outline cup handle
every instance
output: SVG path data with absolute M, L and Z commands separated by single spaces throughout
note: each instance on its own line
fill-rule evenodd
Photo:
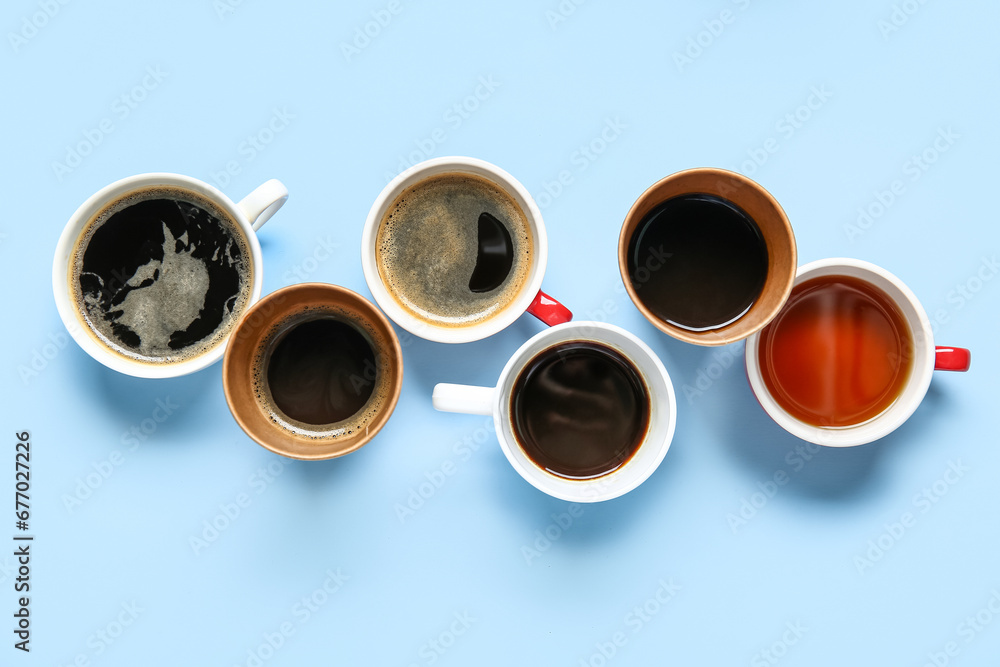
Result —
M 288 197 L 288 190 L 278 179 L 270 179 L 258 187 L 240 201 L 238 205 L 250 222 L 253 230 L 257 231 L 284 204 Z
M 433 388 L 432 402 L 435 409 L 441 411 L 466 414 L 491 415 L 493 411 L 493 406 L 496 389 L 492 387 L 483 387 L 443 383 L 439 383 Z
M 958 371 L 963 372 L 969 370 L 971 363 L 971 353 L 968 349 L 943 346 L 936 346 L 935 370 Z
M 570 310 L 554 299 L 540 290 L 532 302 L 527 309 L 527 312 L 533 315 L 547 325 L 552 326 L 568 322 L 572 320 L 572 314 Z

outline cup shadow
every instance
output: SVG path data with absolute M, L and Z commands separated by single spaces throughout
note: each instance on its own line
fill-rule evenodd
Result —
M 258 241 L 261 247 L 262 252 L 267 252 L 272 262 L 275 261 L 277 257 L 281 257 L 287 255 L 290 245 L 286 238 L 283 238 L 284 235 L 258 232 Z M 268 260 L 266 257 L 263 262 L 268 265 Z
M 853 447 L 825 447 L 806 442 L 788 433 L 772 420 L 758 403 L 746 379 L 741 360 L 738 372 L 731 372 L 718 380 L 699 399 L 727 406 L 721 418 L 707 420 L 716 433 L 730 460 L 745 473 L 752 484 L 773 480 L 776 473 L 783 470 L 790 480 L 783 492 L 810 501 L 831 503 L 844 502 L 860 502 L 879 494 L 893 468 L 893 459 L 904 455 L 921 441 L 914 436 L 924 430 L 945 411 L 948 401 L 947 394 L 932 385 L 922 404 L 912 416 L 894 432 L 875 442 Z
M 335 482 L 339 479 L 356 479 L 377 476 L 377 471 L 370 471 L 366 474 L 359 471 L 366 465 L 374 466 L 375 457 L 365 456 L 368 447 L 378 446 L 379 437 L 383 434 L 377 434 L 371 441 L 356 451 L 336 458 L 313 461 L 301 461 L 282 457 L 286 473 L 295 480 L 295 486 L 305 488 L 311 492 L 324 493 L 336 486 Z
M 175 378 L 155 379 L 133 377 L 107 368 L 77 348 L 70 363 L 74 386 L 91 387 L 91 391 L 79 392 L 86 409 L 107 415 L 111 419 L 122 424 L 122 429 L 137 428 L 144 431 L 143 444 L 153 444 L 166 441 L 197 443 L 204 433 L 204 422 L 199 413 L 206 409 L 219 412 L 218 401 L 211 400 L 209 394 L 214 388 L 222 399 L 221 376 L 221 363 L 191 374 Z
M 666 334 L 644 319 L 641 324 L 642 330 L 642 338 L 663 362 L 669 373 L 677 396 L 680 411 L 686 411 L 691 404 L 685 393 L 685 386 L 696 390 L 699 372 L 714 360 L 723 359 L 729 364 L 723 368 L 728 375 L 736 365 L 742 363 L 743 353 L 743 341 L 723 346 L 712 347 L 695 345 L 678 340 Z
M 461 344 L 441 343 L 425 340 L 407 332 L 394 325 L 399 336 L 404 358 L 404 382 L 409 381 L 415 382 L 419 392 L 429 400 L 435 384 L 443 382 L 494 387 L 504 366 L 515 351 L 532 336 L 545 329 L 545 325 L 528 315 L 523 315 L 502 331 L 481 340 Z
M 504 508 L 521 527 L 527 543 L 534 539 L 535 531 L 545 532 L 550 525 L 559 526 L 559 542 L 575 551 L 585 551 L 628 539 L 636 533 L 650 514 L 672 502 L 673 480 L 679 479 L 682 455 L 672 446 L 656 471 L 638 487 L 618 498 L 595 503 L 578 503 L 574 509 L 572 503 L 548 495 L 532 486 L 507 464 L 508 474 L 496 475 L 493 491 L 498 506 Z M 567 514 L 573 522 L 566 526 Z M 507 461 L 500 455 L 502 463 Z
M 679 426 L 664 459 L 652 475 L 636 488 L 620 497 L 598 503 L 578 503 L 571 527 L 560 530 L 559 541 L 573 550 L 585 551 L 624 540 L 639 529 L 652 513 L 676 501 L 673 481 L 679 479 L 684 463 L 684 448 L 676 446 L 682 437 L 682 430 Z M 506 509 L 523 528 L 524 535 L 531 536 L 536 530 L 544 532 L 552 524 L 559 525 L 556 516 L 565 522 L 571 503 L 548 495 L 529 484 L 508 464 L 508 474 L 496 476 L 494 490 L 498 504 Z M 676 393 L 678 388 L 677 377 L 671 358 L 664 359 L 662 344 L 657 338 L 667 339 L 678 347 L 670 352 L 683 357 L 684 366 L 697 364 L 702 349 L 671 339 L 643 319 L 648 328 L 640 337 L 651 347 L 667 368 Z M 677 412 L 683 412 L 682 397 L 677 393 Z M 504 457 L 500 454 L 499 459 L 506 464 Z

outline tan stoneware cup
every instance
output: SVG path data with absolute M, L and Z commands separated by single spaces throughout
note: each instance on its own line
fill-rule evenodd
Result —
M 235 328 L 225 353 L 223 367 L 223 384 L 227 403 L 238 424 L 257 443 L 276 453 L 293 459 L 318 460 L 339 457 L 357 450 L 371 440 L 387 422 L 397 402 L 402 385 L 403 365 L 399 341 L 389 320 L 369 301 L 349 289 L 322 283 L 303 283 L 280 289 L 265 297 L 247 311 Z M 266 364 L 270 352 L 286 333 L 300 323 L 318 317 L 332 317 L 348 323 L 361 333 L 375 352 L 375 367 L 371 377 L 358 379 L 374 384 L 371 398 L 355 415 L 343 422 L 319 426 L 304 424 L 287 417 L 268 400 Z
M 716 168 L 696 168 L 675 173 L 662 179 L 644 191 L 630 209 L 624 221 L 619 240 L 618 255 L 620 272 L 629 296 L 643 315 L 660 330 L 677 339 L 698 345 L 713 346 L 729 344 L 743 339 L 760 330 L 776 316 L 790 294 L 796 275 L 797 257 L 794 233 L 787 217 L 775 198 L 756 182 L 738 173 Z M 632 285 L 628 270 L 628 250 L 631 239 L 645 216 L 661 203 L 674 197 L 692 194 L 706 194 L 721 197 L 735 204 L 751 217 L 761 231 L 768 253 L 767 275 L 761 294 L 746 313 L 726 326 L 704 331 L 694 331 L 678 327 L 658 317 L 648 308 Z

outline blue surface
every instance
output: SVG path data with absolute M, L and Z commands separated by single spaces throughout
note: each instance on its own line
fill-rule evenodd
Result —
M 993 665 L 1000 654 L 997 407 L 999 279 L 988 265 L 1000 252 L 995 202 L 1000 5 L 984 1 L 635 3 L 383 1 L 337 6 L 300 2 L 68 3 L 12 0 L 4 8 L 3 200 L 0 252 L 6 306 L 2 398 L 7 457 L 0 485 L 4 514 L 0 542 L 13 545 L 14 431 L 30 430 L 32 442 L 31 654 L 16 651 L 9 629 L 0 652 L 2 665 L 603 665 Z M 542 204 L 551 244 L 545 288 L 584 318 L 606 319 L 637 333 L 661 356 L 678 390 L 679 418 L 673 445 L 659 470 L 638 491 L 581 512 L 534 490 L 508 466 L 483 418 L 433 412 L 429 394 L 436 381 L 492 384 L 509 355 L 543 325 L 527 316 L 489 340 L 457 347 L 412 340 L 405 348 L 405 384 L 396 412 L 377 440 L 347 458 L 319 463 L 287 462 L 252 443 L 232 420 L 223 398 L 219 365 L 187 378 L 147 382 L 109 372 L 66 339 L 51 296 L 50 264 L 59 232 L 80 202 L 110 181 L 144 171 L 176 171 L 215 182 L 237 200 L 267 178 L 280 178 L 291 191 L 289 202 L 262 231 L 265 293 L 305 278 L 343 285 L 368 296 L 357 252 L 366 212 L 387 180 L 409 162 L 450 153 L 496 162 L 523 182 Z M 970 374 L 938 374 L 922 407 L 899 431 L 872 446 L 811 454 L 769 420 L 753 399 L 740 367 L 742 348 L 707 350 L 671 340 L 642 319 L 621 288 L 615 253 L 621 223 L 634 198 L 661 176 L 692 166 L 734 167 L 760 181 L 784 206 L 796 231 L 800 261 L 849 255 L 878 263 L 907 281 L 936 322 L 937 342 L 974 349 Z M 0 610 L 9 621 L 15 608 L 13 546 L 0 548 Z M 346 48 L 374 14 L 386 24 L 355 53 Z M 267 129 L 276 112 L 288 116 L 260 150 L 245 142 Z M 63 170 L 68 148 L 88 140 L 98 145 Z M 422 491 L 429 497 L 402 521 L 397 508 Z M 876 205 L 897 179 L 904 189 L 882 212 Z M 911 158 L 925 151 L 936 161 L 921 169 Z M 871 209 L 874 219 L 857 226 L 858 208 Z M 220 176 L 230 161 L 240 173 Z

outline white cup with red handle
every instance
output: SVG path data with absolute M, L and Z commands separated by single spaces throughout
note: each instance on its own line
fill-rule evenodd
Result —
M 793 290 L 804 282 L 822 277 L 843 276 L 860 280 L 876 288 L 891 300 L 902 316 L 912 341 L 911 365 L 909 374 L 893 402 L 880 413 L 860 423 L 837 427 L 817 426 L 794 415 L 779 403 L 766 384 L 761 366 L 769 362 L 759 343 L 766 330 L 751 335 L 746 341 L 745 356 L 747 377 L 757 400 L 772 419 L 788 432 L 804 440 L 825 446 L 844 447 L 866 444 L 882 438 L 900 427 L 917 409 L 928 391 L 934 371 L 968 371 L 972 356 L 968 349 L 935 345 L 931 323 L 915 294 L 897 277 L 881 267 L 861 260 L 846 258 L 828 258 L 808 263 L 798 268 Z M 780 313 L 768 326 L 779 326 L 782 318 Z M 816 348 L 815 354 L 820 355 L 833 352 Z
M 525 187 L 506 171 L 486 161 L 469 157 L 439 157 L 422 162 L 400 173 L 382 191 L 371 207 L 362 233 L 361 256 L 365 279 L 376 303 L 393 321 L 411 333 L 429 340 L 447 343 L 462 343 L 483 339 L 504 329 L 526 312 L 531 314 L 550 326 L 570 321 L 573 315 L 567 308 L 540 290 L 547 263 L 547 235 L 539 208 Z M 377 246 L 379 231 L 387 212 L 403 192 L 430 178 L 449 174 L 470 174 L 490 181 L 509 195 L 524 214 L 533 240 L 533 250 L 531 264 L 516 296 L 488 319 L 458 326 L 442 324 L 419 317 L 401 304 L 391 293 L 379 269 Z

